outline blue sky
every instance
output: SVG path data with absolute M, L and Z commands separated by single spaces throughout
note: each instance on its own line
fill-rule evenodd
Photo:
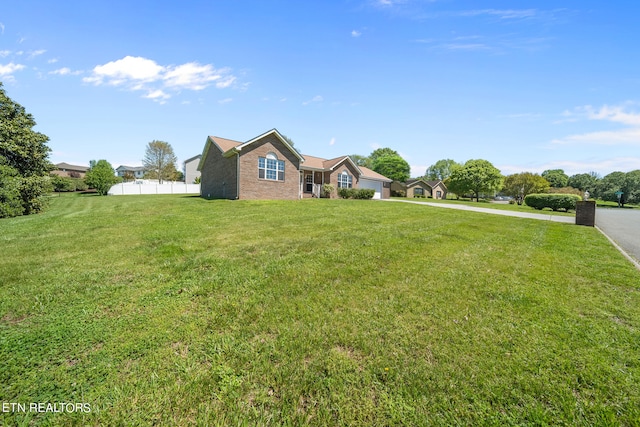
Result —
M 571 1 L 334 0 L 320 2 L 223 0 L 27 1 L 5 3 L 0 11 L 0 78 L 8 95 L 36 118 L 37 130 L 50 136 L 51 161 L 88 165 L 90 159 L 106 159 L 114 165 L 140 165 L 148 141 L 165 140 L 172 145 L 180 162 L 202 152 L 207 135 L 245 141 L 273 128 L 290 137 L 303 153 L 328 158 L 349 154 L 369 155 L 376 147 L 392 147 L 412 165 L 412 176 L 423 175 L 427 166 L 447 157 L 460 162 L 477 158 L 488 159 L 505 174 L 561 168 L 570 174 L 594 171 L 602 174 L 640 169 L 640 60 L 638 56 L 640 4 L 635 2 Z

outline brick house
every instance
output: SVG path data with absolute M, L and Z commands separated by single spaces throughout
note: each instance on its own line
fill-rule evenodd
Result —
M 201 196 L 207 198 L 240 199 L 294 199 L 320 197 L 323 184 L 331 184 L 335 188 L 370 188 L 375 190 L 375 198 L 389 198 L 391 180 L 367 168 L 358 166 L 347 156 L 329 159 L 303 155 L 288 143 L 275 128 L 246 142 L 241 142 L 213 136 L 208 137 L 197 169 L 201 172 Z M 338 197 L 335 190 L 330 197 Z
M 57 168 L 50 173 L 63 177 L 80 178 L 84 178 L 88 169 L 90 168 L 86 166 L 72 165 L 64 162 L 55 164 L 56 167 Z
M 404 194 L 409 198 L 420 197 L 439 199 L 445 199 L 447 194 L 447 189 L 445 184 L 441 180 L 427 181 L 421 177 L 417 179 L 410 179 L 403 183 L 403 182 L 394 181 L 391 185 L 391 190 L 397 194 Z

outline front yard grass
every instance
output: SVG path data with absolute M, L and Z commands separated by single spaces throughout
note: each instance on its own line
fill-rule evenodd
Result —
M 132 196 L 110 197 L 67 195 L 53 199 L 51 208 L 42 215 L 0 220 L 0 366 L 0 403 L 73 402 L 90 403 L 91 413 L 0 412 L 1 425 L 596 425 L 636 425 L 640 424 L 640 275 L 594 228 L 399 203 L 350 200 L 256 201 L 210 201 L 188 196 Z

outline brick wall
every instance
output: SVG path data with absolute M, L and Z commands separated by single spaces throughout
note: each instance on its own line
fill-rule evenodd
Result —
M 211 143 L 210 147 L 205 159 L 201 172 L 201 196 L 207 198 L 220 198 L 233 199 L 237 198 L 237 156 L 235 155 L 229 158 L 223 158 L 222 153 L 214 143 Z
M 348 173 L 352 176 L 352 188 L 358 188 L 358 181 L 357 176 L 358 173 L 347 159 L 335 166 L 333 171 L 329 172 L 325 172 L 325 183 L 329 183 L 333 186 L 335 190 L 332 194 L 331 198 L 339 198 L 337 191 L 339 187 L 338 186 L 338 176 L 346 169 Z
M 270 134 L 258 141 L 254 142 L 243 149 L 240 156 L 240 199 L 299 199 L 300 183 L 299 160 L 274 134 Z M 265 157 L 270 152 L 275 154 L 279 160 L 284 160 L 285 164 L 284 181 L 276 181 L 258 178 L 258 157 Z

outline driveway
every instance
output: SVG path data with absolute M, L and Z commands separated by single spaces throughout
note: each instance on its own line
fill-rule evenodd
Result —
M 640 209 L 608 208 L 598 208 L 596 211 L 596 226 L 599 228 L 633 258 L 640 263 Z
M 539 213 L 520 212 L 494 209 L 457 204 L 438 203 L 397 199 L 385 199 L 385 201 L 389 201 L 398 202 L 418 204 L 441 208 L 445 208 L 471 211 L 490 214 L 516 217 L 532 219 L 575 224 L 575 216 L 563 216 Z

